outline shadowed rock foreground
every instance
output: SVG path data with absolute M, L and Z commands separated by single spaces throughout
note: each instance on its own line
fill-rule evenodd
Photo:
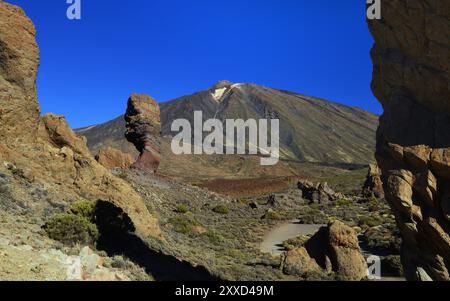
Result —
M 383 1 L 383 16 L 381 21 L 370 21 L 369 26 L 376 43 L 372 51 L 374 67 L 373 78 L 373 91 L 382 104 L 385 112 L 381 118 L 378 131 L 376 156 L 383 175 L 384 188 L 386 197 L 394 212 L 403 238 L 402 259 L 407 278 L 411 280 L 450 280 L 449 272 L 450 266 L 450 84 L 450 2 L 446 0 L 426 0 L 417 1 L 398 0 L 394 1 Z

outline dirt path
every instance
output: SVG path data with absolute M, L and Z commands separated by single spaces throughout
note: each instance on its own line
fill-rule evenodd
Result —
M 293 238 L 303 235 L 313 234 L 319 230 L 323 225 L 311 225 L 299 224 L 298 221 L 293 221 L 279 225 L 271 230 L 268 234 L 266 234 L 260 246 L 260 249 L 262 253 L 280 254 L 283 252 L 283 248 L 281 246 L 282 243 L 287 240 Z

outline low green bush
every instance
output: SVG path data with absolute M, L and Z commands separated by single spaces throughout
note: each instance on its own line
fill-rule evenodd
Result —
M 362 228 L 363 229 L 365 229 L 378 226 L 383 224 L 383 220 L 380 217 L 376 216 L 360 216 L 359 219 L 358 226 Z
M 221 234 L 215 231 L 209 230 L 211 231 L 208 231 L 201 235 L 208 241 L 208 242 L 216 246 L 227 247 L 231 247 L 233 246 L 233 242 L 232 240 L 225 237 Z
M 184 204 L 179 204 L 176 209 L 176 212 L 184 214 L 189 212 L 190 211 L 188 206 Z
M 353 202 L 351 200 L 343 198 L 344 199 L 340 199 L 335 203 L 339 206 L 348 206 L 352 205 Z
M 87 218 L 73 214 L 63 213 L 62 214 L 58 214 L 50 218 L 44 226 L 44 229 L 49 237 L 68 245 L 85 244 L 94 244 L 98 240 L 99 232 L 96 225 L 90 222 Z
M 263 219 L 270 220 L 281 220 L 281 215 L 277 212 L 272 210 L 268 210 L 263 217 Z
M 201 226 L 201 224 L 193 218 L 187 215 L 181 215 L 183 216 L 178 216 L 170 219 L 169 222 L 173 227 L 176 232 L 183 234 L 188 234 L 193 233 L 193 227 L 197 226 Z
M 92 221 L 95 219 L 95 210 L 97 203 L 97 202 L 85 200 L 81 200 L 81 201 L 74 203 L 67 211 L 68 215 L 69 214 L 80 216 Z
M 213 210 L 214 212 L 220 214 L 228 214 L 229 212 L 229 208 L 222 204 L 220 204 L 213 208 Z
M 283 242 L 283 246 L 287 251 L 302 247 L 311 237 L 312 236 L 308 236 L 304 235 L 306 236 L 300 236 L 295 238 L 289 239 Z

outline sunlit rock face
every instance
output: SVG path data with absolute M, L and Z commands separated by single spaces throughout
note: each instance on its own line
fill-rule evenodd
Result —
M 18 180 L 12 183 L 11 194 L 8 198 L 27 207 L 34 217 L 45 217 L 50 212 L 64 208 L 81 199 L 96 200 L 100 199 L 111 203 L 120 208 L 131 218 L 137 233 L 142 237 L 161 237 L 158 221 L 148 211 L 141 197 L 128 183 L 112 174 L 92 157 L 86 144 L 86 139 L 77 137 L 67 123 L 65 117 L 51 114 L 41 117 L 36 91 L 36 80 L 39 61 L 39 49 L 36 41 L 34 24 L 19 7 L 0 1 L 0 172 L 10 176 L 16 175 Z M 47 197 L 34 199 L 29 191 L 32 184 L 40 186 Z
M 450 264 L 450 70 L 450 2 L 446 0 L 420 0 L 416 1 L 396 0 L 382 2 L 382 20 L 369 22 L 369 27 L 375 39 L 375 45 L 372 51 L 372 57 L 374 66 L 372 89 L 384 108 L 377 136 L 377 145 L 376 158 L 381 169 L 386 198 L 394 211 L 403 239 L 402 259 L 407 278 L 411 280 L 450 280 L 449 272 Z
M 0 2 L 0 139 L 4 142 L 8 141 L 8 143 L 25 142 L 36 139 L 37 130 L 39 118 L 39 107 L 36 94 L 36 83 L 37 71 L 39 64 L 39 50 L 35 39 L 36 35 L 35 27 L 31 21 L 20 8 L 1 1 Z

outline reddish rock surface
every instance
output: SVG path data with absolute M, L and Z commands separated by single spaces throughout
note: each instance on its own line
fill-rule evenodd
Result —
M 161 132 L 160 109 L 156 101 L 149 96 L 140 94 L 133 94 L 129 97 L 127 110 L 125 115 L 126 127 L 126 131 L 125 135 L 128 141 L 134 144 L 137 149 L 140 153 L 138 160 L 132 166 L 136 168 L 151 173 L 156 173 L 161 160 Z

